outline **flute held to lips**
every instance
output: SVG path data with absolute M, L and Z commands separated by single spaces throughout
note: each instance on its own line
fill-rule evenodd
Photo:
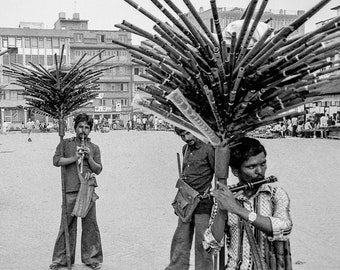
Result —
M 268 177 L 251 183 L 243 184 L 240 183 L 233 185 L 228 186 L 231 192 L 237 192 L 243 190 L 243 191 L 246 190 L 255 188 L 263 184 L 271 183 L 279 181 L 276 179 L 278 178 L 274 176 L 270 176 Z
M 85 154 L 84 154 L 83 150 L 85 146 L 85 136 L 83 133 L 81 143 L 82 152 L 82 156 L 80 162 L 80 173 L 83 173 L 83 163 Z

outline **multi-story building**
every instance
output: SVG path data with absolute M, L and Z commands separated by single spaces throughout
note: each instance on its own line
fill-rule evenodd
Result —
M 94 68 L 99 69 L 114 65 L 114 68 L 106 70 L 99 81 L 100 89 L 100 95 L 88 105 L 80 109 L 98 119 L 121 119 L 124 123 L 129 119 L 132 112 L 132 82 L 133 78 L 131 57 L 126 49 L 111 42 L 114 39 L 131 44 L 131 34 L 125 31 L 88 30 L 88 20 L 81 20 L 78 13 L 74 13 L 71 19 L 66 18 L 65 13 L 61 12 L 55 24 L 53 29 L 43 29 L 42 23 L 21 23 L 19 28 L 0 28 L 0 51 L 13 47 L 17 48 L 17 53 L 10 53 L 0 56 L 0 83 L 3 93 L 0 97 L 1 121 L 11 122 L 15 126 L 26 122 L 28 118 L 46 121 L 45 117 L 34 112 L 30 107 L 26 105 L 23 97 L 21 94 L 23 89 L 10 83 L 13 79 L 3 76 L 2 65 L 10 65 L 10 63 L 17 63 L 28 67 L 30 62 L 43 65 L 46 69 L 53 68 L 55 53 L 60 59 L 61 49 L 64 44 L 64 64 L 70 66 L 74 64 L 85 54 L 84 62 L 99 53 L 97 57 L 92 60 L 93 63 L 109 57 L 113 57 Z

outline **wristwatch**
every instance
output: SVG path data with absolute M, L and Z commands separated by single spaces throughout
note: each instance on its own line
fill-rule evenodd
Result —
M 254 212 L 250 212 L 248 216 L 248 220 L 251 224 L 252 223 L 256 220 L 257 216 L 258 215 Z

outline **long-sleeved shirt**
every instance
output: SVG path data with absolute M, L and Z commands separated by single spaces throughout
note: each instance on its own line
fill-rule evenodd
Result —
M 250 199 L 241 194 L 236 198 L 247 210 L 256 212 L 256 213 L 270 218 L 273 230 L 273 236 L 271 237 L 251 226 L 254 232 L 254 236 L 261 251 L 261 255 L 265 260 L 268 255 L 265 251 L 268 244 L 267 241 L 272 241 L 279 240 L 284 241 L 288 240 L 293 225 L 290 215 L 290 200 L 286 192 L 281 188 L 265 184 L 260 187 L 256 194 L 254 194 Z M 251 269 L 253 262 L 251 255 L 249 242 L 246 234 L 242 226 L 242 222 L 240 217 L 234 214 L 228 213 L 226 231 L 226 239 L 227 265 L 226 269 L 230 270 L 237 269 L 238 262 L 241 262 L 241 270 Z M 224 244 L 224 239 L 220 242 L 216 241 L 211 231 L 211 224 L 204 234 L 204 240 L 203 244 L 206 250 L 211 249 L 216 253 Z
M 183 165 L 182 176 L 183 180 L 187 183 L 194 189 L 201 194 L 202 194 L 211 188 L 211 183 L 214 174 L 215 154 L 213 147 L 200 141 L 196 141 L 196 142 L 193 146 L 183 145 Z M 205 213 L 210 214 L 211 209 L 213 202 L 211 198 L 201 200 L 194 213 L 200 214 Z
M 79 191 L 80 185 L 80 180 L 78 175 L 77 166 L 77 162 L 75 162 L 65 166 L 65 178 L 66 192 L 75 192 Z M 80 141 L 75 137 L 64 139 L 64 153 L 63 157 L 68 158 L 74 156 L 77 150 L 77 146 L 80 146 Z M 101 156 L 99 147 L 95 144 L 91 142 L 90 138 L 88 138 L 85 143 L 87 147 L 89 147 L 94 161 L 102 166 L 101 160 Z M 59 166 L 59 161 L 61 157 L 61 144 L 59 143 L 56 149 L 55 153 L 53 157 L 53 166 Z M 87 171 L 88 172 L 93 173 L 89 165 L 88 161 L 84 158 L 83 165 L 83 171 L 85 175 Z M 97 185 L 95 182 L 95 186 Z

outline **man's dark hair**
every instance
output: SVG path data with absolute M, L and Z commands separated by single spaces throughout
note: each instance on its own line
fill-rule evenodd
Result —
M 237 145 L 231 148 L 231 152 L 229 166 L 233 169 L 239 169 L 243 162 L 248 160 L 250 157 L 255 156 L 263 152 L 266 156 L 267 155 L 266 151 L 263 145 L 256 139 L 248 137 L 242 137 L 236 141 Z
M 84 113 L 77 115 L 74 119 L 74 129 L 76 129 L 77 125 L 81 122 L 85 122 L 90 126 L 90 130 L 92 130 L 93 124 L 93 120 L 90 116 L 85 113 Z
M 180 128 L 176 127 L 174 129 L 176 134 L 180 136 L 184 133 L 186 132 L 186 131 Z

